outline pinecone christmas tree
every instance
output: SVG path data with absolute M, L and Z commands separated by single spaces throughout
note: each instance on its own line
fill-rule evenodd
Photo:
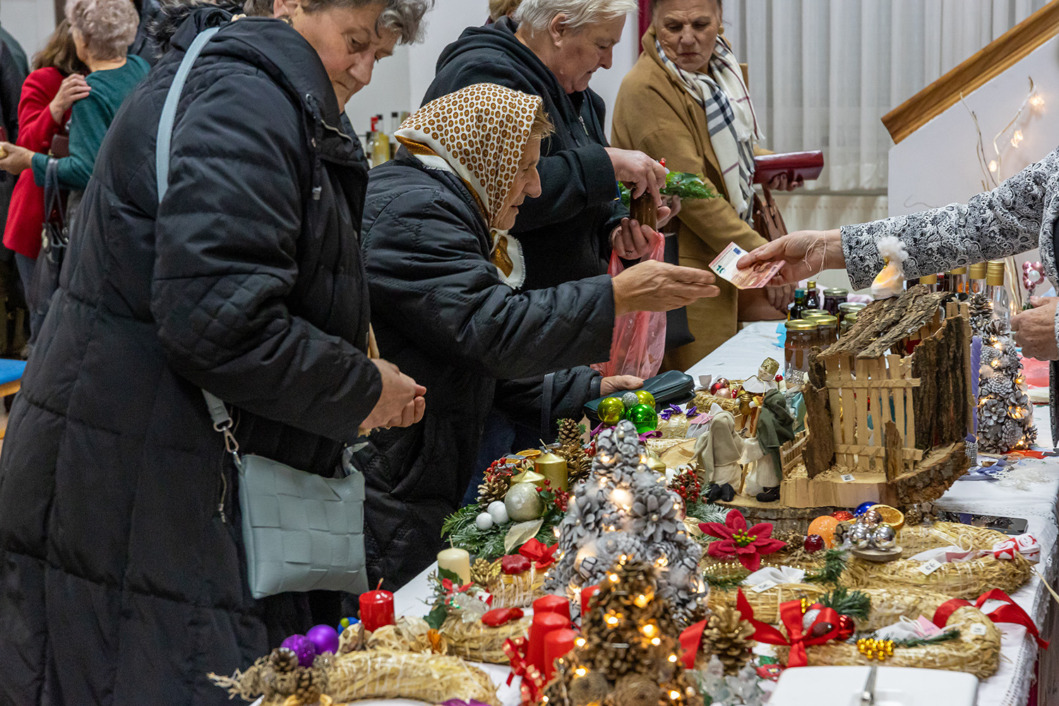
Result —
M 572 419 L 561 419 L 558 426 L 558 448 L 555 453 L 567 462 L 569 483 L 571 486 L 582 481 L 588 477 L 591 469 L 591 460 L 585 453 L 582 443 L 582 430 L 580 425 Z
M 736 609 L 723 605 L 712 612 L 702 636 L 701 651 L 708 661 L 710 656 L 717 656 L 723 665 L 725 675 L 736 675 L 750 658 L 753 641 L 751 637 L 754 632 L 753 626 L 741 616 Z
M 1037 433 L 1033 421 L 1033 408 L 1024 389 L 1024 380 L 1022 366 L 1015 343 L 1003 322 L 995 319 L 984 326 L 981 334 L 983 343 L 981 351 L 978 407 L 977 412 L 978 427 L 977 432 L 979 450 L 991 453 L 1005 453 L 1017 448 L 1027 448 L 1035 442 Z
M 657 578 L 659 570 L 649 563 L 629 559 L 616 565 L 608 574 L 593 602 L 593 609 L 582 619 L 582 638 L 575 649 L 557 663 L 556 676 L 544 689 L 549 706 L 585 706 L 594 703 L 604 706 L 627 706 L 631 704 L 666 704 L 701 706 L 702 700 L 686 678 L 684 666 L 680 658 L 679 629 L 665 600 L 659 596 Z
M 703 549 L 688 536 L 680 516 L 684 506 L 680 497 L 665 487 L 664 478 L 642 463 L 644 448 L 632 423 L 624 421 L 599 435 L 590 478 L 578 486 L 560 525 L 559 561 L 549 574 L 545 587 L 547 591 L 575 595 L 584 587 L 603 583 L 619 560 L 648 562 L 658 569 L 658 593 L 669 605 L 678 624 L 688 625 L 701 615 L 706 602 L 706 588 L 697 568 Z

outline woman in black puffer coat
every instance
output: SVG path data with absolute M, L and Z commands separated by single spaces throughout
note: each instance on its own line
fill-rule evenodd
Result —
M 338 130 L 341 103 L 370 79 L 370 63 L 413 34 L 427 2 L 418 0 L 304 0 L 283 6 L 288 22 L 261 18 L 230 22 L 228 13 L 209 6 L 192 12 L 147 80 L 127 99 L 106 137 L 77 222 L 61 281 L 14 405 L 0 462 L 0 704 L 224 704 L 228 696 L 205 676 L 244 668 L 286 635 L 312 626 L 309 596 L 286 594 L 255 602 L 248 592 L 234 472 L 219 434 L 213 431 L 200 389 L 207 389 L 234 406 L 241 449 L 328 476 L 361 425 L 411 423 L 422 410 L 421 388 L 386 362 L 368 360 L 369 309 L 357 234 L 367 177 L 351 138 Z M 223 25 L 194 64 L 177 109 L 166 198 L 158 204 L 155 171 L 155 137 L 162 105 L 179 62 L 197 32 L 210 25 Z M 335 16 L 364 30 L 365 44 L 352 52 L 339 32 Z M 330 30 L 339 41 L 349 67 L 339 71 L 323 47 Z
M 712 273 L 650 261 L 635 265 L 613 278 L 604 274 L 534 291 L 516 290 L 525 266 L 520 241 L 508 232 L 526 198 L 539 196 L 542 188 L 537 171 L 542 139 L 552 128 L 540 97 L 483 82 L 431 101 L 410 117 L 395 134 L 402 146 L 395 160 L 372 170 L 364 221 L 364 250 L 380 351 L 428 387 L 431 397 L 423 422 L 407 429 L 376 430 L 371 436 L 375 453 L 365 468 L 367 491 L 365 534 L 370 583 L 384 577 L 389 585 L 401 586 L 430 564 L 442 543 L 440 532 L 445 516 L 456 510 L 471 475 L 486 415 L 495 402 L 499 407 L 519 406 L 530 417 L 580 414 L 580 406 L 595 394 L 608 394 L 621 384 L 613 378 L 600 380 L 589 368 L 564 369 L 608 359 L 615 316 L 639 310 L 664 311 L 717 293 Z M 534 392 L 549 383 L 547 379 L 505 381 L 555 372 L 553 392 Z

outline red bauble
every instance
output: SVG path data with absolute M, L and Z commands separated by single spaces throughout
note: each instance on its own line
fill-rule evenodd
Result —
M 817 534 L 811 534 L 806 537 L 803 545 L 806 552 L 813 553 L 817 552 L 825 548 L 824 538 Z
M 841 522 L 844 521 L 851 521 L 855 519 L 854 515 L 850 512 L 845 510 L 840 510 L 832 513 L 832 517 L 833 517 Z
M 855 624 L 853 619 L 847 615 L 840 615 L 838 619 L 838 632 L 837 639 L 840 641 L 845 641 L 852 637 L 855 632 Z
M 783 376 L 781 374 L 777 374 L 775 377 L 775 381 L 777 382 L 781 382 L 783 380 Z

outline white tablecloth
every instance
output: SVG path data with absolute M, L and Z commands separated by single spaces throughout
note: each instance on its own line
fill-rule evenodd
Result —
M 1026 518 L 1029 530 L 1041 543 L 1041 563 L 1036 567 L 1054 586 L 1056 569 L 1054 557 L 1059 525 L 1057 502 L 1059 495 L 1059 459 L 1021 460 L 1018 465 L 1018 473 L 1037 477 L 1020 487 L 987 481 L 959 481 L 935 504 L 946 510 Z M 978 706 L 1020 706 L 1026 703 L 1033 677 L 1033 669 L 1037 656 L 1036 643 L 1027 637 L 1025 629 L 1001 624 L 1003 635 L 1001 665 L 996 675 L 980 683 Z M 694 378 L 703 373 L 742 380 L 754 374 L 765 356 L 782 361 L 783 352 L 777 343 L 776 322 L 760 322 L 748 326 L 688 371 Z M 395 607 L 398 615 L 425 615 L 430 594 L 427 579 L 432 567 L 395 593 Z M 1050 595 L 1040 580 L 1034 576 L 1028 584 L 1012 595 L 1042 629 L 1049 615 Z M 504 706 L 514 706 L 518 703 L 517 680 L 511 688 L 504 685 L 509 669 L 487 664 L 487 670 L 500 687 L 500 696 Z M 1034 414 L 1039 433 L 1038 447 L 1051 449 L 1047 407 L 1037 407 Z M 1048 664 L 1042 660 L 1041 678 L 1046 687 L 1059 691 L 1059 685 L 1045 675 L 1059 674 L 1050 655 L 1059 649 L 1057 645 L 1047 652 Z M 1059 694 L 1047 695 L 1042 688 L 1040 706 L 1059 703 Z M 1045 640 L 1053 637 L 1044 629 Z M 405 703 L 397 700 L 386 703 Z

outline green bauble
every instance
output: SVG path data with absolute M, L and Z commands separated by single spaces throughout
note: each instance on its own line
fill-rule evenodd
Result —
M 653 408 L 656 407 L 656 402 L 654 396 L 648 390 L 636 390 L 635 394 L 640 404 L 648 405 Z
M 658 423 L 658 414 L 652 406 L 645 404 L 639 404 L 630 409 L 626 415 L 626 419 L 634 424 L 638 433 L 642 434 L 647 432 L 656 430 Z
M 625 412 L 625 408 L 621 399 L 617 397 L 609 397 L 602 400 L 598 406 L 597 413 L 602 423 L 609 425 L 616 425 L 622 418 Z

